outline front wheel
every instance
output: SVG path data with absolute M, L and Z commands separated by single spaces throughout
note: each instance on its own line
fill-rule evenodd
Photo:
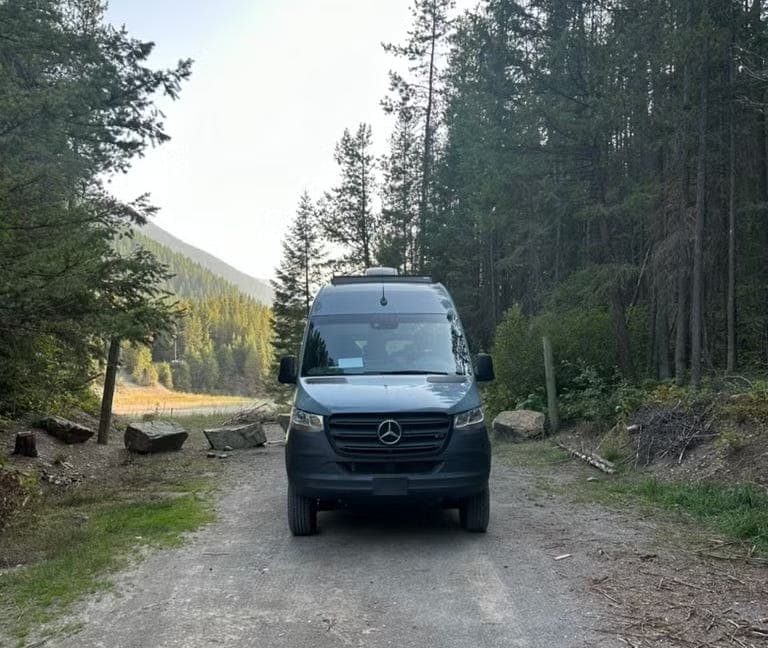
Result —
M 463 501 L 459 507 L 461 527 L 464 529 L 471 532 L 486 532 L 489 524 L 490 506 L 489 490 L 487 486 L 479 493 Z
M 293 487 L 289 485 L 288 490 L 288 500 L 287 505 L 289 526 L 291 533 L 295 536 L 301 536 L 312 535 L 317 532 L 317 506 L 316 501 L 310 498 L 299 495 L 295 493 Z

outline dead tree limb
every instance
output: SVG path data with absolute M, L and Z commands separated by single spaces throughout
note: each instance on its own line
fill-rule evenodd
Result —
M 558 442 L 557 446 L 564 450 L 573 456 L 608 474 L 615 474 L 615 465 L 611 462 L 595 454 L 589 454 L 578 451 Z

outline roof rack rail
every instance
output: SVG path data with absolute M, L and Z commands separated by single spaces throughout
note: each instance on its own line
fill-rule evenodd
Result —
M 434 283 L 431 277 L 427 276 L 391 275 L 338 275 L 331 278 L 331 284 L 335 286 L 354 284 L 379 283 L 408 283 L 429 284 Z

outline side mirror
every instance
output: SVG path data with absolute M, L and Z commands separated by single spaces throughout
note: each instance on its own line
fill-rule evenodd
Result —
M 478 354 L 476 358 L 476 362 L 475 377 L 478 382 L 488 382 L 494 380 L 495 376 L 492 357 L 487 354 Z
M 296 359 L 292 356 L 285 356 L 280 359 L 279 373 L 278 376 L 278 382 L 282 384 L 295 384 L 297 381 L 297 374 Z

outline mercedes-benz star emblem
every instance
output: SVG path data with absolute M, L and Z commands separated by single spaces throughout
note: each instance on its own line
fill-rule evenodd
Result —
M 378 427 L 377 435 L 380 442 L 386 445 L 395 445 L 402 439 L 402 430 L 401 426 L 397 421 L 390 419 L 382 421 Z

